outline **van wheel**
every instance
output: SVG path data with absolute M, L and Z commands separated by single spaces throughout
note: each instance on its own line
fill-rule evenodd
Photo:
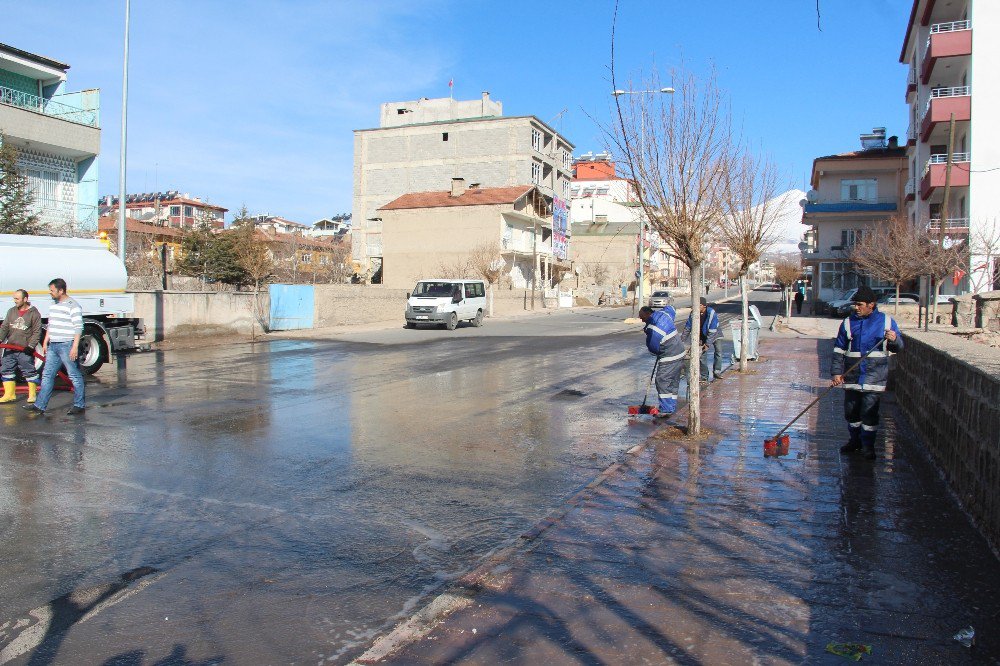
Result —
M 458 324 L 458 320 L 457 313 L 451 312 L 449 316 L 445 323 L 445 327 L 449 330 L 455 330 Z
M 416 328 L 416 324 L 412 322 L 407 321 L 406 323 L 405 321 L 405 328 L 410 329 L 412 329 Z
M 481 327 L 483 323 L 484 315 L 483 310 L 478 310 L 477 315 L 471 322 L 474 327 Z

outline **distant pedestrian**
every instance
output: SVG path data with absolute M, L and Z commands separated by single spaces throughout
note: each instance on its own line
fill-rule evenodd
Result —
M 702 350 L 701 361 L 701 380 L 709 382 L 722 374 L 721 339 L 718 316 L 715 310 L 707 305 L 707 298 L 701 297 L 700 302 L 700 341 Z M 685 328 L 686 335 L 691 335 L 693 317 L 689 315 Z
M 16 382 L 18 369 L 27 383 L 28 391 L 28 403 L 35 403 L 39 377 L 34 361 L 34 351 L 41 337 L 41 317 L 37 309 L 29 303 L 29 294 L 24 289 L 17 289 L 13 295 L 14 305 L 6 314 L 0 327 L 0 342 L 22 347 L 24 351 L 5 350 L 0 365 L 0 374 L 3 384 L 3 394 L 0 398 L 0 403 L 12 402 L 16 400 Z
M 794 296 L 794 300 L 796 308 L 796 314 L 801 316 L 803 302 L 805 297 L 804 292 L 804 288 L 799 285 Z
M 654 311 L 650 306 L 642 306 L 639 311 L 639 317 L 645 324 L 644 328 L 647 349 L 658 358 L 655 379 L 659 401 L 657 418 L 667 418 L 677 410 L 677 397 L 681 372 L 684 364 L 685 349 L 673 321 L 665 310 Z
M 706 298 L 709 294 L 710 287 L 708 283 L 705 284 L 705 285 L 705 292 Z
M 68 295 L 66 282 L 60 278 L 55 278 L 49 284 L 49 290 L 54 303 L 49 310 L 47 330 L 42 346 L 42 352 L 45 357 L 41 386 L 36 402 L 23 407 L 28 410 L 37 413 L 44 413 L 53 392 L 57 373 L 64 366 L 73 385 L 74 397 L 73 405 L 67 414 L 72 415 L 85 413 L 85 395 L 84 378 L 78 364 L 79 343 L 83 332 L 82 307 Z
M 879 311 L 876 304 L 877 296 L 870 287 L 863 286 L 856 291 L 853 298 L 857 310 L 841 323 L 836 340 L 832 362 L 832 385 L 845 387 L 845 416 L 849 426 L 850 440 L 840 448 L 842 453 L 849 453 L 863 449 L 866 458 L 873 461 L 876 457 L 874 448 L 879 422 L 880 395 L 885 391 L 889 372 L 889 353 L 901 352 L 903 343 L 897 323 L 887 314 Z M 845 369 L 872 350 L 874 350 L 858 367 L 846 374 Z

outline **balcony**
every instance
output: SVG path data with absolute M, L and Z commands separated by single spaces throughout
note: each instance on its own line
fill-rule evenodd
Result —
M 914 179 L 908 179 L 905 186 L 905 201 L 913 201 L 915 198 L 916 185 Z
M 969 86 L 960 86 L 958 87 L 937 88 L 931 91 L 931 96 L 927 103 L 921 125 L 921 140 L 926 142 L 937 124 L 943 122 L 949 122 L 953 113 L 956 121 L 971 121 L 971 90 Z
M 914 124 L 912 122 L 907 129 L 906 138 L 907 140 L 906 145 L 908 148 L 916 145 L 917 141 L 917 130 Z
M 907 78 L 907 84 L 905 96 L 905 100 L 908 104 L 911 100 L 911 96 L 917 91 L 917 73 L 914 65 L 909 68 Z
M 98 128 L 97 113 L 47 99 L 28 93 L 0 86 L 0 104 L 13 106 L 44 115 L 65 120 L 72 123 Z
M 972 37 L 971 22 L 966 20 L 933 24 L 930 29 L 930 33 L 922 60 L 921 77 L 922 83 L 926 85 L 930 78 L 937 60 L 941 58 L 961 56 L 970 56 L 972 51 Z
M 922 200 L 928 200 L 936 188 L 945 187 L 947 164 L 947 154 L 933 154 L 925 165 L 921 183 L 921 196 Z M 968 187 L 970 180 L 970 170 L 971 157 L 970 153 L 953 153 L 950 186 L 955 187 Z
M 945 235 L 957 235 L 968 234 L 970 230 L 968 218 L 949 218 L 945 224 Z M 927 229 L 928 233 L 932 235 L 941 233 L 941 219 L 933 218 L 929 221 Z
M 807 202 L 804 207 L 804 213 L 844 213 L 867 212 L 892 212 L 897 210 L 898 203 L 895 198 L 882 198 L 874 200 L 847 200 L 829 201 Z

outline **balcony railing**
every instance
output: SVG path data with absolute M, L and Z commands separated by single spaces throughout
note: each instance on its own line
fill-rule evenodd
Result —
M 898 202 L 896 198 L 879 198 L 877 199 L 853 200 L 823 200 L 806 203 L 804 209 L 805 213 L 832 213 L 874 211 L 896 211 Z
M 960 229 L 969 229 L 969 218 L 949 218 L 945 225 L 945 230 Z M 933 218 L 929 220 L 928 229 L 930 231 L 941 231 L 941 219 L 937 218 Z
M 963 20 L 959 21 L 945 22 L 931 25 L 930 30 L 931 34 L 971 29 L 971 22 L 968 20 Z
M 946 87 L 933 89 L 925 106 L 925 114 L 930 111 L 931 105 L 934 99 L 957 97 L 971 95 L 971 90 L 970 86 L 958 86 L 954 87 Z
M 28 93 L 0 86 L 0 103 L 20 108 L 75 123 L 92 127 L 98 127 L 97 114 L 93 111 L 89 111 L 50 100 Z
M 942 153 L 940 154 L 932 154 L 925 165 L 924 171 L 925 175 L 933 164 L 947 164 L 947 154 Z M 952 163 L 967 163 L 971 162 L 971 153 L 967 152 L 963 152 L 959 153 L 953 153 L 952 158 Z
M 915 181 L 908 179 L 905 186 L 905 195 L 909 197 L 915 196 L 916 188 Z

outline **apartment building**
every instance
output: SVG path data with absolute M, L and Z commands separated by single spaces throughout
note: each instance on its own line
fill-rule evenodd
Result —
M 315 221 L 306 234 L 317 238 L 336 239 L 345 239 L 351 232 L 351 213 L 342 213 Z
M 994 0 L 914 0 L 903 41 L 899 62 L 908 65 L 905 98 L 910 110 L 906 146 L 910 177 L 906 185 L 906 213 L 913 224 L 925 228 L 948 244 L 970 239 L 972 247 L 967 274 L 958 287 L 959 291 L 980 291 L 1000 287 L 1000 267 L 989 264 L 977 241 L 985 229 L 1000 222 L 1000 126 L 994 120 L 1000 96 L 1000 75 L 993 65 L 1000 62 L 1000 4 Z M 949 142 L 952 146 L 950 170 L 948 162 Z M 945 211 L 945 189 L 949 190 L 947 207 Z M 951 137 L 952 119 L 955 130 Z
M 207 202 L 188 193 L 181 193 L 177 191 L 169 191 L 126 195 L 126 217 L 149 225 L 179 228 L 192 228 L 205 224 L 214 229 L 224 229 L 224 217 L 228 209 Z M 117 215 L 119 198 L 115 196 L 108 195 L 101 198 L 99 208 L 101 217 Z
M 645 215 L 638 203 L 633 182 L 617 174 L 615 163 L 608 153 L 586 153 L 573 162 L 573 178 L 570 188 L 570 218 L 572 222 L 572 259 L 583 280 L 598 287 L 604 288 L 633 283 L 638 268 L 640 221 Z M 686 266 L 668 252 L 665 243 L 647 226 L 643 247 L 644 269 L 644 295 L 657 288 L 686 286 L 689 282 L 689 272 Z
M 426 99 L 382 104 L 379 128 L 354 130 L 353 232 L 353 256 L 373 281 L 377 282 L 383 261 L 383 221 L 379 211 L 383 206 L 405 194 L 437 191 L 454 177 L 484 189 L 533 186 L 561 212 L 570 194 L 572 144 L 535 116 L 502 116 L 502 102 L 491 100 L 487 91 L 478 100 Z
M 812 267 L 814 298 L 830 301 L 845 290 L 864 284 L 871 286 L 886 286 L 861 273 L 850 260 L 851 248 L 868 230 L 905 210 L 904 193 L 908 180 L 907 149 L 898 145 L 897 137 L 885 138 L 885 128 L 875 128 L 872 133 L 861 135 L 862 150 L 820 157 L 814 160 L 811 177 L 811 188 L 803 204 L 802 223 L 810 229 L 806 233 L 808 247 L 802 253 L 803 267 Z
M 0 140 L 13 145 L 19 151 L 18 168 L 25 174 L 33 199 L 33 209 L 50 233 L 65 235 L 92 235 L 97 232 L 98 212 L 98 158 L 100 147 L 99 90 L 67 91 L 68 64 L 0 43 Z
M 410 288 L 420 279 L 460 270 L 478 247 L 495 246 L 500 252 L 506 284 L 513 288 L 552 289 L 571 268 L 569 263 L 558 258 L 554 231 L 556 224 L 552 198 L 533 185 L 491 188 L 468 185 L 460 178 L 454 178 L 450 190 L 404 194 L 380 208 L 378 214 L 382 220 L 383 264 L 381 283 L 394 288 Z

